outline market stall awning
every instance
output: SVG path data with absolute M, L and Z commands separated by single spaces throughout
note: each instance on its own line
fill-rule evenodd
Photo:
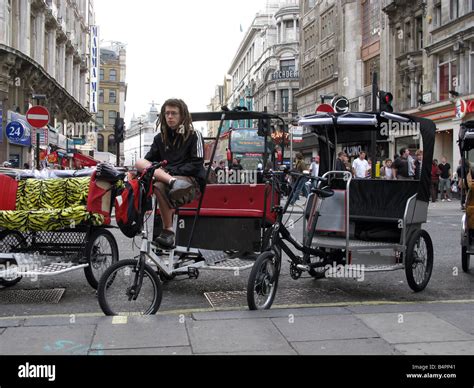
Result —
M 92 167 L 96 166 L 99 162 L 92 158 L 92 157 L 78 153 L 75 153 L 73 159 L 76 168 L 80 169 L 81 168 L 88 167 Z

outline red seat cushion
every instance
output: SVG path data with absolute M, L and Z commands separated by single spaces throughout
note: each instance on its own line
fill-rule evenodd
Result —
M 201 216 L 218 217 L 234 217 L 257 218 L 262 218 L 264 213 L 264 206 L 265 188 L 268 187 L 267 197 L 266 218 L 274 223 L 276 214 L 271 213 L 271 187 L 262 184 L 256 185 L 238 185 L 208 185 L 206 189 L 200 214 Z M 179 214 L 185 216 L 190 216 L 195 215 L 195 211 L 191 210 L 187 211 L 183 209 L 190 208 L 197 208 L 199 204 L 198 199 L 183 207 Z M 277 195 L 274 199 L 276 205 L 279 203 Z
M 18 185 L 18 182 L 14 179 L 0 173 L 0 210 L 11 211 L 16 210 L 16 201 Z

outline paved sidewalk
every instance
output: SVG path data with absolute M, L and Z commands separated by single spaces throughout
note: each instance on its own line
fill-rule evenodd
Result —
M 329 307 L 279 309 L 255 312 L 248 311 L 194 312 L 143 317 L 107 317 L 95 315 L 7 318 L 0 319 L 0 354 L 5 355 L 202 355 L 209 354 L 248 355 L 474 355 L 474 300 L 457 302 L 372 304 L 360 304 Z

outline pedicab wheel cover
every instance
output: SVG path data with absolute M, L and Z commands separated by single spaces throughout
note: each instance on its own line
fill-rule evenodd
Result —
M 463 246 L 462 249 L 462 267 L 463 271 L 467 273 L 468 272 L 470 271 L 470 254 L 467 253 L 467 247 Z
M 247 299 L 249 310 L 261 310 L 270 309 L 273 303 L 277 290 L 279 275 L 279 267 L 276 263 L 276 255 L 272 252 L 264 252 L 258 256 L 250 274 L 247 289 Z
M 11 253 L 12 247 L 26 247 L 27 243 L 25 239 L 21 233 L 16 231 L 4 231 L 0 233 L 0 253 Z M 21 281 L 22 277 L 18 277 L 14 279 L 8 279 L 0 278 L 0 286 L 7 287 L 12 287 Z
M 143 282 L 142 288 L 136 301 L 131 300 L 130 293 L 130 288 L 134 281 L 137 272 L 138 260 L 129 259 L 120 261 L 109 267 L 104 273 L 100 279 L 97 292 L 99 304 L 104 314 L 108 316 L 125 315 L 133 316 L 146 315 L 155 315 L 160 306 L 162 298 L 162 285 L 155 271 L 149 265 L 145 264 Z
M 431 277 L 433 266 L 433 245 L 430 235 L 424 230 L 418 230 L 413 233 L 408 242 L 406 255 L 405 270 L 408 283 L 411 289 L 416 292 L 424 291 Z
M 105 229 L 95 229 L 92 233 L 86 246 L 85 255 L 89 264 L 89 266 L 84 269 L 85 276 L 89 284 L 93 289 L 97 289 L 99 280 L 105 270 L 119 260 L 119 252 L 116 240 L 112 233 Z

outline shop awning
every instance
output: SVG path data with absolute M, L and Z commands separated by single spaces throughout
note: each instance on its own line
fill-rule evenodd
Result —
M 99 162 L 92 158 L 92 157 L 78 153 L 75 153 L 73 159 L 75 167 L 79 169 L 86 167 L 92 167 L 96 166 Z

